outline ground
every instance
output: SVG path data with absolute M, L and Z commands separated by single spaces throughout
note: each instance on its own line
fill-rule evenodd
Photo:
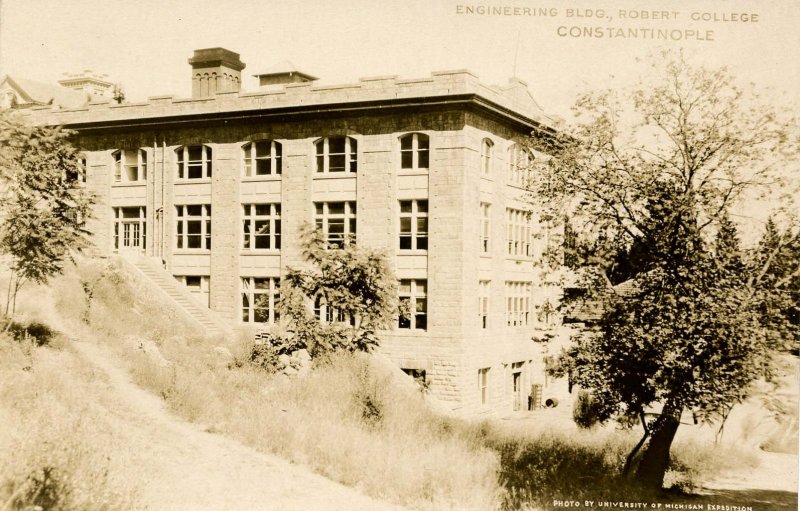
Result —
M 199 426 L 177 418 L 167 411 L 162 400 L 135 385 L 110 350 L 90 341 L 74 340 L 73 345 L 78 353 L 97 368 L 100 376 L 107 381 L 109 401 L 106 405 L 118 431 L 126 438 L 128 449 L 133 453 L 131 461 L 148 474 L 148 481 L 137 497 L 144 510 L 247 510 L 270 509 L 293 510 L 397 510 L 401 508 L 377 501 L 276 457 L 260 453 L 226 437 L 205 431 Z

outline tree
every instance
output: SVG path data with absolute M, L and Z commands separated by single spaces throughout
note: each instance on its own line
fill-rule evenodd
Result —
M 385 254 L 349 243 L 340 248 L 328 246 L 319 230 L 309 225 L 303 230 L 304 254 L 307 266 L 301 269 L 289 268 L 282 282 L 280 312 L 285 331 L 273 337 L 273 341 L 283 352 L 305 349 L 314 357 L 334 351 L 369 351 L 379 344 L 378 332 L 391 327 L 398 314 L 397 284 L 388 264 Z
M 90 212 L 92 199 L 79 184 L 85 171 L 81 165 L 79 155 L 68 141 L 70 133 L 55 127 L 30 126 L 22 122 L 11 111 L 2 111 L 0 115 L 0 179 L 2 183 L 2 196 L 0 200 L 0 252 L 9 258 L 12 275 L 8 286 L 5 314 L 15 313 L 16 293 L 27 282 L 44 283 L 52 276 L 61 272 L 65 262 L 72 257 L 73 252 L 84 247 L 89 233 L 82 227 Z
M 570 370 L 574 382 L 593 392 L 602 421 L 616 418 L 630 425 L 640 420 L 644 435 L 629 455 L 624 472 L 636 466 L 635 477 L 646 486 L 661 488 L 669 460 L 669 452 L 683 412 L 690 411 L 701 421 L 717 422 L 732 405 L 746 397 L 748 385 L 762 374 L 778 344 L 768 331 L 780 328 L 781 318 L 764 314 L 761 305 L 776 293 L 766 278 L 770 262 L 753 260 L 744 265 L 729 212 L 754 192 L 779 185 L 786 164 L 797 160 L 797 136 L 792 137 L 790 121 L 780 120 L 774 108 L 760 103 L 755 95 L 739 88 L 726 70 L 691 66 L 682 54 L 664 53 L 651 66 L 656 83 L 641 84 L 625 92 L 602 91 L 581 96 L 574 109 L 579 124 L 553 141 L 553 158 L 538 167 L 535 195 L 539 202 L 571 214 L 572 245 L 583 247 L 583 265 L 591 264 L 603 278 L 586 279 L 589 295 L 603 304 L 605 310 L 596 330 L 579 335 L 560 361 L 560 373 Z M 612 283 L 631 282 L 623 296 L 615 292 Z M 646 412 L 661 409 L 655 420 L 646 420 Z

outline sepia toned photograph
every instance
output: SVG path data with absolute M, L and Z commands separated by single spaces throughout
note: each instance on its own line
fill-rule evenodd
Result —
M 792 0 L 578 0 L 574 1 L 346 0 L 0 0 L 0 511 L 437 510 L 513 511 L 600 510 L 796 511 L 798 507 L 800 392 L 800 5 Z

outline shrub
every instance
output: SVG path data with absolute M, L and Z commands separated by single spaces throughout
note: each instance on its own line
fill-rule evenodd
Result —
M 599 422 L 599 407 L 597 402 L 589 390 L 579 389 L 573 405 L 572 414 L 573 421 L 581 428 L 590 428 Z
M 26 323 L 13 321 L 8 325 L 8 333 L 17 341 L 32 341 L 34 345 L 38 347 L 51 345 L 52 340 L 56 336 L 57 332 L 45 324 L 37 321 L 33 321 Z

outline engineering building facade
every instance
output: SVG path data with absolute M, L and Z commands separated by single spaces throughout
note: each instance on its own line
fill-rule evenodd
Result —
M 315 86 L 313 77 L 286 66 L 258 76 L 264 88 L 248 93 L 240 91 L 242 64 L 235 52 L 216 48 L 195 51 L 191 59 L 193 95 L 189 100 L 160 95 L 142 103 L 92 103 L 77 109 L 34 108 L 26 111 L 33 123 L 61 125 L 74 130 L 86 164 L 86 186 L 96 197 L 94 217 L 87 222 L 98 248 L 106 253 L 154 258 L 229 324 L 275 324 L 281 277 L 286 268 L 303 265 L 299 233 L 305 223 L 315 223 L 334 244 L 351 235 L 357 244 L 386 251 L 399 281 L 400 297 L 413 305 L 411 318 L 399 318 L 395 329 L 385 332 L 380 351 L 429 388 L 432 394 L 452 408 L 468 414 L 526 409 L 551 391 L 544 368 L 555 347 L 541 340 L 550 329 L 546 303 L 558 293 L 557 286 L 544 282 L 537 267 L 548 233 L 538 224 L 536 208 L 524 185 L 530 159 L 547 157 L 540 150 L 554 133 L 556 121 L 542 113 L 521 81 L 513 80 L 505 87 L 488 87 L 467 71 L 438 72 L 425 79 L 403 80 L 393 76 L 360 79 L 355 85 Z

